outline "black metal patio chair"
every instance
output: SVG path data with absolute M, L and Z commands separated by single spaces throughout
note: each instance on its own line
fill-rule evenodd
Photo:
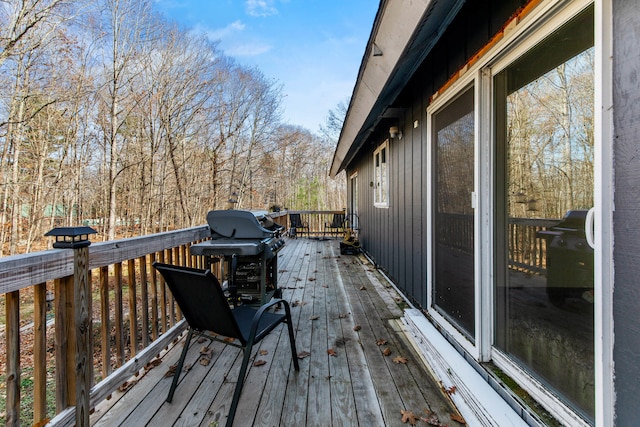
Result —
M 308 236 L 310 233 L 309 226 L 308 222 L 303 222 L 299 213 L 289 213 L 289 233 L 290 237 L 296 237 L 298 233 L 298 229 L 302 230 L 306 230 Z
M 345 214 L 334 214 L 331 222 L 325 222 L 325 226 L 324 230 L 325 234 L 329 229 L 329 234 L 333 234 L 338 235 L 344 232 L 345 222 Z
M 244 305 L 231 309 L 220 285 L 217 279 L 210 271 L 155 262 L 153 266 L 162 274 L 189 326 L 187 337 L 172 382 L 166 401 L 171 403 L 191 340 L 194 334 L 241 348 L 244 354 L 227 421 L 226 426 L 232 425 L 247 371 L 253 345 L 259 342 L 281 323 L 287 323 L 292 357 L 295 370 L 299 370 L 289 304 L 285 300 L 275 299 L 257 308 Z M 267 311 L 277 304 L 282 304 L 285 310 L 284 314 Z M 206 332 L 236 339 L 240 344 L 219 338 Z

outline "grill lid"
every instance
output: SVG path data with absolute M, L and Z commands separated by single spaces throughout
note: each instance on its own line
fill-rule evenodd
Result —
M 262 227 L 253 213 L 249 211 L 239 210 L 213 210 L 208 212 L 207 217 L 207 222 L 210 228 L 213 239 L 261 239 L 274 237 L 274 232 Z

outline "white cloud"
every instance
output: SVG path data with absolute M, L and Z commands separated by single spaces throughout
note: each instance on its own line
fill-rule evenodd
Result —
M 275 2 L 272 0 L 246 0 L 246 9 L 248 14 L 252 16 L 261 17 L 270 16 L 278 14 L 278 11 L 273 4 Z
M 205 33 L 209 39 L 214 41 L 219 40 L 223 40 L 242 32 L 245 28 L 245 24 L 243 24 L 240 20 L 236 20 L 225 27 L 224 28 L 214 29 L 207 28 L 201 25 L 196 25 L 193 30 L 197 33 Z
M 227 54 L 234 57 L 244 57 L 255 56 L 263 54 L 271 50 L 272 46 L 268 44 L 263 43 L 253 41 L 255 42 L 250 42 L 238 43 L 229 45 L 224 49 Z

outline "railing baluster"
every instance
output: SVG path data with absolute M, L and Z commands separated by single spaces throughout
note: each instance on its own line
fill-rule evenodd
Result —
M 146 348 L 149 344 L 149 314 L 148 293 L 148 289 L 147 282 L 148 284 L 147 271 L 147 260 L 146 256 L 138 257 L 140 272 L 141 303 L 142 304 L 141 311 L 141 331 L 142 349 Z
M 158 337 L 158 291 L 157 274 L 155 269 L 151 267 L 150 271 L 151 299 L 151 328 L 152 340 L 156 340 Z M 149 261 L 151 265 L 155 262 L 156 258 L 156 254 L 154 253 L 149 254 L 150 259 Z
M 114 310 L 115 333 L 116 355 L 116 366 L 119 367 L 123 365 L 125 356 L 124 343 L 124 334 L 123 327 L 124 323 L 123 314 L 122 276 L 122 263 L 116 263 L 114 266 L 114 302 L 115 306 Z
M 19 419 L 20 411 L 20 310 L 19 291 L 16 291 L 5 294 L 6 314 L 6 346 L 7 350 L 6 377 L 6 426 L 19 426 L 21 421 Z
M 100 292 L 101 320 L 101 338 L 102 378 L 106 378 L 111 372 L 110 353 L 110 317 L 109 294 L 109 266 L 104 266 L 99 269 Z
M 46 395 L 47 368 L 46 363 L 47 358 L 46 345 L 46 313 L 47 309 L 46 292 L 46 283 L 42 283 L 34 286 L 34 327 L 33 325 L 34 337 L 33 351 L 34 357 L 33 361 L 34 365 L 34 408 L 33 406 L 34 416 L 33 423 L 35 424 L 46 418 L 46 412 L 47 408 Z
M 56 347 L 55 351 L 56 357 L 56 412 L 60 412 L 68 407 L 75 404 L 75 349 L 76 335 L 75 337 L 74 306 L 73 302 L 74 294 L 74 283 L 73 276 L 68 276 L 55 281 L 55 337 Z
M 167 331 L 168 314 L 167 311 L 167 300 L 166 285 L 163 277 L 160 275 L 160 292 L 161 300 L 160 298 L 161 306 L 161 313 L 162 317 L 161 328 L 163 334 Z M 165 255 L 165 251 L 163 250 L 158 253 L 160 263 L 166 263 Z
M 130 351 L 132 356 L 136 354 L 138 349 L 137 329 L 137 308 L 136 287 L 135 260 L 131 259 L 127 261 L 128 289 L 129 310 L 130 340 Z

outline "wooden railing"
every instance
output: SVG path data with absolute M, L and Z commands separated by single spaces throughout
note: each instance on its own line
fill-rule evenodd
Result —
M 0 293 L 4 295 L 6 317 L 4 330 L 0 330 L 0 354 L 3 346 L 6 357 L 0 375 L 4 374 L 5 400 L 6 410 L 3 421 L 9 426 L 24 424 L 41 425 L 48 421 L 55 425 L 88 425 L 88 415 L 93 408 L 143 369 L 185 330 L 186 326 L 170 293 L 151 265 L 155 261 L 198 267 L 203 267 L 204 260 L 190 255 L 189 246 L 210 236 L 208 225 L 176 231 L 94 244 L 82 249 L 55 249 L 23 255 L 0 258 Z M 345 213 L 338 211 L 297 211 L 308 224 L 311 236 L 322 235 L 335 214 Z M 270 214 L 274 220 L 289 229 L 288 211 Z
M 303 237 L 315 237 L 324 236 L 333 231 L 325 226 L 331 224 L 334 215 L 346 215 L 344 210 L 327 211 L 309 210 L 301 210 L 297 211 L 291 210 L 269 214 L 274 221 L 283 226 L 284 226 L 287 231 L 291 226 L 289 218 L 289 214 L 300 214 L 301 221 L 309 226 L 304 231 Z
M 88 425 L 89 410 L 142 369 L 184 330 L 185 326 L 169 292 L 151 265 L 155 260 L 177 264 L 197 266 L 202 261 L 189 255 L 189 245 L 209 237 L 208 227 L 202 226 L 178 231 L 94 244 L 86 248 L 86 259 L 80 249 L 56 249 L 30 254 L 0 258 L 0 292 L 5 295 L 6 320 L 4 329 L 6 402 L 5 425 L 20 425 L 20 411 L 32 413 L 33 424 L 42 424 L 54 414 L 54 423 Z M 29 397 L 21 389 L 24 379 L 20 372 L 29 372 L 33 386 Z M 47 307 L 52 293 L 54 297 L 53 321 L 47 321 Z M 46 398 L 55 391 L 55 410 Z M 55 369 L 54 379 L 46 374 Z M 32 402 L 32 408 L 25 407 L 25 402 Z M 23 366 L 27 360 L 32 360 L 31 365 Z M 21 298 L 30 302 L 21 304 Z M 94 362 L 99 368 L 94 372 Z M 94 360 L 94 352 L 100 354 Z
M 538 232 L 558 224 L 561 220 L 545 219 L 510 218 L 508 232 L 509 254 L 509 269 L 524 272 L 530 274 L 544 274 L 546 270 L 546 258 L 547 240 L 538 236 Z M 437 235 L 440 243 L 466 254 L 473 254 L 474 248 L 474 215 L 450 214 L 439 214 Z

